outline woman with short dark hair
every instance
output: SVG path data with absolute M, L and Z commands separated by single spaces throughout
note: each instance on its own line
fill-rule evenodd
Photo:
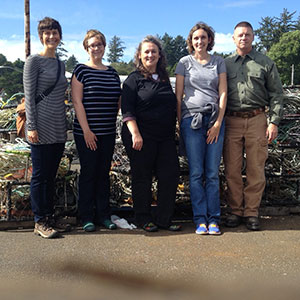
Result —
M 32 55 L 27 58 L 24 68 L 24 79 L 23 77 L 25 95 L 26 125 L 26 138 L 29 143 L 31 148 L 32 168 L 33 168 L 31 182 L 30 192 L 32 210 L 34 214 L 35 226 L 34 232 L 39 235 L 45 238 L 52 238 L 57 236 L 58 232 L 53 218 L 54 208 L 53 200 L 54 194 L 54 182 L 60 161 L 63 154 L 66 137 L 66 130 L 65 93 L 67 86 L 67 81 L 65 75 L 65 65 L 56 56 L 56 50 L 62 38 L 62 31 L 59 22 L 49 17 L 46 17 L 38 23 L 38 31 L 40 40 L 43 45 L 43 50 L 38 54 Z M 53 88 L 47 96 L 43 95 L 47 89 L 52 87 Z

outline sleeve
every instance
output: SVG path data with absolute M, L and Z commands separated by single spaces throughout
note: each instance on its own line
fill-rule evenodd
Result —
M 133 75 L 129 75 L 129 76 L 125 81 L 123 84 L 123 87 L 121 101 L 121 107 L 123 119 L 123 123 L 129 120 L 136 119 L 136 114 L 137 94 L 137 78 Z
M 267 79 L 266 86 L 269 93 L 269 112 L 270 122 L 273 123 L 278 126 L 282 117 L 283 113 L 283 90 L 281 82 L 277 68 L 274 62 L 272 62 Z
M 25 97 L 26 124 L 28 130 L 37 130 L 37 120 L 36 103 L 35 103 L 39 72 L 39 63 L 37 57 L 33 56 L 29 56 L 25 63 L 24 67 L 23 76 L 23 81 Z
M 183 62 L 181 61 L 183 60 L 180 60 L 177 65 L 175 71 L 176 76 L 177 74 L 180 75 L 185 76 L 185 67 Z
M 83 84 L 84 82 L 84 70 L 82 66 L 82 64 L 78 64 L 78 66 L 77 64 L 73 71 L 72 77 L 72 79 L 74 75 L 75 76 L 77 80 Z
M 221 57 L 219 57 L 218 62 L 217 69 L 218 67 L 218 74 L 225 73 L 226 73 L 226 67 L 225 60 Z

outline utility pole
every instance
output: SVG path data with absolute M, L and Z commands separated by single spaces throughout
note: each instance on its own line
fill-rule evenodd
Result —
M 27 58 L 30 54 L 31 50 L 30 52 L 30 16 L 29 1 L 31 0 L 24 0 L 25 9 L 24 14 L 24 19 L 25 37 L 25 58 Z
M 293 87 L 294 83 L 294 64 L 292 64 L 291 69 L 292 69 L 291 74 L 291 84 Z

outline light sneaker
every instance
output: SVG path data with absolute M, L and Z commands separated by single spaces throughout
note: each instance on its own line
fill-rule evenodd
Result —
M 204 224 L 199 224 L 195 232 L 197 233 L 195 234 L 203 235 L 207 235 L 208 233 L 207 227 L 206 224 L 202 223 Z
M 48 221 L 50 221 L 47 219 L 43 219 L 35 223 L 34 234 L 39 235 L 44 238 L 46 238 L 48 239 L 57 237 L 59 233 L 54 229 L 51 227 Z
M 218 225 L 215 223 L 211 223 L 210 225 L 209 223 L 208 230 L 209 235 L 220 235 L 221 233 L 221 232 Z

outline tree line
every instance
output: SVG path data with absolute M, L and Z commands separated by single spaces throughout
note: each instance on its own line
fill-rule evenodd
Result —
M 296 11 L 290 12 L 284 8 L 282 13 L 277 17 L 263 17 L 259 23 L 259 27 L 254 31 L 256 38 L 255 48 L 269 56 L 276 64 L 280 74 L 281 79 L 284 84 L 291 84 L 291 66 L 294 65 L 294 84 L 300 84 L 300 15 L 296 18 Z M 8 66 L 12 68 L 11 70 L 0 68 L 0 93 L 4 91 L 8 97 L 17 92 L 23 91 L 22 78 L 22 70 L 25 63 L 19 59 L 14 62 L 9 62 L 3 54 L 0 54 L 0 66 Z M 186 40 L 180 35 L 173 37 L 166 33 L 162 36 L 156 36 L 160 39 L 167 58 L 167 69 L 170 76 L 174 76 L 176 66 L 180 58 L 188 54 Z M 114 67 L 120 75 L 127 75 L 135 69 L 133 59 L 128 62 L 121 61 L 126 48 L 120 37 L 114 35 L 108 43 L 107 56 L 108 63 Z M 67 72 L 72 72 L 78 61 L 74 55 L 68 56 L 62 41 L 57 50 L 57 56 L 65 63 Z M 226 57 L 231 53 L 217 53 L 213 53 Z

